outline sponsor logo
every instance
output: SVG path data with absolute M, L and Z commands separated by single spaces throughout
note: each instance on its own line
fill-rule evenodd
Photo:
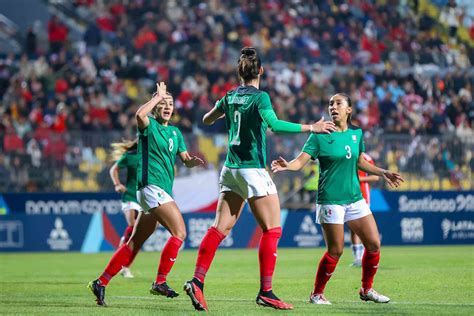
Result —
M 333 142 L 336 140 L 332 139 L 328 141 L 328 145 L 329 144 L 335 143 Z
M 93 214 L 97 212 L 104 211 L 108 214 L 117 214 L 121 212 L 121 204 L 120 200 L 63 200 L 53 201 L 51 200 L 47 201 L 39 200 L 37 201 L 27 200 L 25 204 L 25 210 L 27 215 L 50 215 L 48 214 L 58 215 Z
M 432 195 L 428 195 L 422 198 L 410 198 L 404 194 L 399 197 L 398 202 L 398 208 L 400 212 L 439 212 L 443 213 L 456 212 L 474 212 L 474 195 L 470 194 L 459 194 L 454 198 L 435 198 L 434 199 Z
M 352 135 L 352 139 L 355 144 L 357 141 L 357 136 L 356 135 Z
M 2 220 L 0 223 L 0 248 L 22 248 L 24 245 L 24 232 L 23 223 L 20 221 L 6 221 Z
M 457 240 L 474 239 L 474 221 L 468 220 L 460 220 L 456 221 L 447 219 L 443 219 L 441 223 L 441 228 L 443 232 L 443 239 L 445 240 L 449 238 L 453 240 L 455 239 Z
M 69 250 L 71 243 L 72 245 L 72 241 L 69 237 L 69 235 L 67 231 L 64 227 L 63 222 L 61 218 L 57 217 L 54 223 L 54 228 L 51 230 L 49 240 L 48 238 L 47 242 L 49 245 L 51 250 Z
M 303 219 L 300 225 L 299 232 L 293 239 L 299 247 L 314 247 L 319 246 L 324 237 L 320 234 L 319 234 L 315 223 L 314 222 L 312 216 L 306 215 Z
M 204 236 L 207 232 L 214 222 L 214 219 L 210 218 L 190 218 L 188 221 L 188 234 L 189 246 L 193 248 L 199 247 Z M 232 233 L 231 231 L 222 242 L 219 247 L 232 247 L 234 243 Z
M 423 218 L 403 218 L 400 223 L 401 229 L 401 236 L 403 242 L 422 242 L 424 237 Z

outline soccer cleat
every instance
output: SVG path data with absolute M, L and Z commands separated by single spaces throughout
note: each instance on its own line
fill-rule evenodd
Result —
M 97 305 L 104 306 L 108 306 L 105 302 L 105 286 L 101 285 L 99 280 L 97 278 L 96 280 L 90 281 L 87 287 L 89 288 L 91 292 L 95 295 Z
M 360 267 L 362 266 L 362 262 L 359 260 L 354 260 L 354 262 L 350 264 L 350 267 Z
M 127 267 L 123 267 L 120 272 L 124 278 L 134 278 L 134 276 L 131 272 L 131 270 Z
M 194 278 L 192 280 L 188 281 L 184 284 L 184 289 L 189 297 L 190 297 L 192 303 L 195 309 L 199 311 L 208 311 L 207 303 L 206 303 L 203 292 L 203 284 Z
M 166 282 L 159 284 L 158 284 L 155 282 L 153 282 L 150 291 L 151 294 L 156 295 L 161 295 L 165 296 L 169 298 L 173 298 L 179 296 L 179 294 L 171 288 L 168 286 Z
M 293 309 L 293 305 L 285 302 L 281 300 L 270 290 L 270 291 L 263 292 L 265 291 L 260 291 L 256 298 L 256 304 L 262 306 L 267 307 L 271 307 L 276 309 L 285 310 L 291 310 Z
M 323 294 L 313 294 L 313 292 L 310 296 L 310 298 L 309 302 L 313 304 L 320 305 L 331 305 L 330 301 L 327 300 Z
M 378 293 L 373 289 L 365 290 L 362 287 L 359 291 L 360 299 L 364 301 L 372 301 L 376 303 L 388 303 L 390 300 L 390 298 Z

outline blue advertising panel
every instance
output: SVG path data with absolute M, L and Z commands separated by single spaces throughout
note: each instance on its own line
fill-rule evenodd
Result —
M 0 194 L 0 252 L 9 251 L 79 251 L 88 253 L 111 250 L 117 246 L 126 225 L 117 194 L 109 193 L 66 193 L 62 194 Z M 384 245 L 474 244 L 474 192 L 387 192 L 374 190 L 372 203 L 372 207 Z M 279 243 L 280 247 L 322 247 L 324 243 L 321 227 L 314 222 L 315 213 L 308 210 L 282 212 L 283 235 Z M 258 242 L 260 231 L 251 213 L 246 209 L 231 233 L 223 242 L 221 247 L 234 248 L 254 247 Z M 207 230 L 214 221 L 214 213 L 183 213 L 187 229 L 187 237 L 184 244 L 184 248 L 197 248 Z M 169 237 L 169 233 L 160 226 L 144 245 L 144 250 L 152 251 L 161 250 Z M 344 239 L 349 243 L 349 236 L 347 232 Z

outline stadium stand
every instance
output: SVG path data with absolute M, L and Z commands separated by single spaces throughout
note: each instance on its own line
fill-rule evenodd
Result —
M 369 151 L 378 163 L 401 171 L 409 180 L 402 189 L 473 189 L 474 141 L 473 63 L 474 57 L 473 5 L 467 1 L 433 1 L 300 1 L 207 2 L 187 1 L 128 1 L 126 5 L 119 1 L 76 0 L 72 3 L 57 1 L 49 3 L 53 12 L 59 12 L 39 31 L 32 28 L 22 35 L 23 48 L 20 54 L 6 53 L 0 55 L 0 191 L 51 191 L 59 189 L 66 191 L 91 191 L 111 188 L 107 176 L 107 148 L 111 141 L 136 135 L 134 115 L 137 106 L 150 97 L 155 81 L 164 80 L 175 97 L 176 123 L 186 135 L 195 152 L 206 158 L 209 168 L 216 167 L 222 162 L 225 141 L 221 135 L 225 128 L 222 122 L 210 128 L 201 124 L 202 114 L 229 89 L 237 85 L 235 65 L 241 46 L 255 46 L 264 58 L 265 74 L 262 88 L 270 93 L 277 113 L 282 118 L 305 123 L 317 120 L 325 112 L 328 98 L 336 91 L 348 92 L 355 102 L 354 122 L 364 129 Z M 273 151 L 268 155 L 291 154 L 300 149 L 304 138 L 271 137 Z M 280 185 L 290 190 L 299 187 L 296 178 L 289 177 Z M 70 41 L 71 31 L 82 30 L 82 41 Z M 38 38 L 48 38 L 48 48 L 43 50 Z

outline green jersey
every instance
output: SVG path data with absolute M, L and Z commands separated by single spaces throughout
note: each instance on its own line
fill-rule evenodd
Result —
M 126 192 L 122 193 L 122 202 L 134 202 L 138 203 L 136 195 L 137 189 L 137 169 L 140 156 L 138 154 L 137 150 L 137 146 L 135 145 L 120 157 L 120 158 L 117 162 L 119 169 L 127 169 L 127 177 L 125 186 L 126 188 Z
M 138 173 L 138 190 L 148 185 L 156 185 L 162 189 L 170 195 L 172 195 L 172 189 L 174 178 L 174 166 L 176 159 L 176 155 L 187 150 L 182 134 L 178 128 L 173 126 L 165 126 L 160 124 L 156 119 L 149 117 L 149 125 L 143 130 L 139 130 L 139 143 L 138 150 L 140 157 L 137 173 Z
M 304 146 L 302 151 L 308 154 L 314 159 L 318 159 L 320 166 L 320 176 L 318 192 L 318 204 L 335 204 L 339 205 L 357 202 L 363 198 L 360 189 L 357 164 L 359 156 L 365 149 L 362 130 L 356 127 L 350 126 L 348 130 L 344 132 L 334 132 L 330 134 L 311 134 Z
M 271 127 L 273 132 L 297 133 L 301 132 L 301 125 L 278 120 L 273 110 L 269 95 L 265 92 L 258 89 L 252 86 L 242 86 L 230 91 L 220 100 L 216 104 L 217 109 L 225 114 L 226 123 L 229 135 L 228 150 L 225 166 L 231 168 L 265 168 L 266 162 L 266 131 L 267 127 Z

